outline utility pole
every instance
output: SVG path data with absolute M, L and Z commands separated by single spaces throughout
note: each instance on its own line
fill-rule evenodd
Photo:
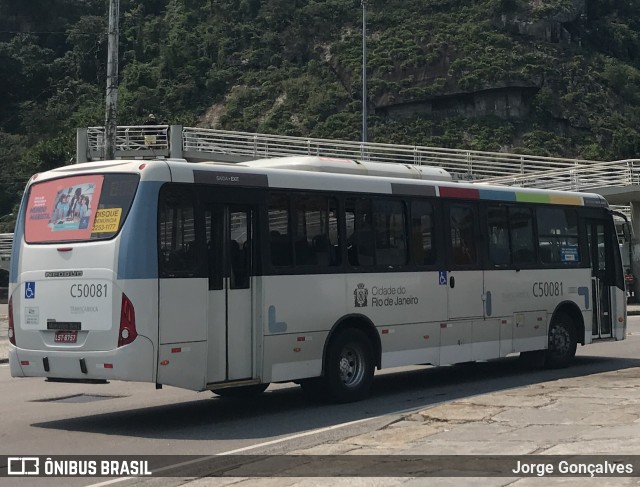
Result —
M 119 32 L 118 21 L 119 23 L 119 0 L 110 0 L 109 9 L 108 48 L 107 73 L 106 94 L 105 125 L 105 129 L 104 160 L 110 160 L 115 159 L 116 138 L 117 126 L 117 105 L 118 83 L 118 54 Z
M 362 10 L 362 142 L 367 142 L 368 137 L 367 130 L 367 76 L 366 71 L 367 67 L 366 54 L 366 36 L 367 0 L 361 0 Z

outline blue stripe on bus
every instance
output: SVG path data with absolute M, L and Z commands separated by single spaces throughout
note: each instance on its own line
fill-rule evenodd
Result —
M 480 199 L 485 200 L 513 201 L 516 201 L 516 196 L 515 192 L 511 191 L 501 191 L 480 189 Z
M 159 190 L 164 182 L 146 181 L 141 181 L 138 188 L 131 210 L 123 226 L 120 241 L 117 275 L 117 279 L 153 279 L 158 278 L 157 227 L 157 214 Z
M 10 270 L 9 283 L 18 283 L 18 275 L 20 254 L 20 250 L 24 235 L 24 223 L 27 200 L 26 202 L 28 191 L 25 190 L 23 194 L 19 213 L 17 219 L 13 237 L 11 258 L 10 265 Z

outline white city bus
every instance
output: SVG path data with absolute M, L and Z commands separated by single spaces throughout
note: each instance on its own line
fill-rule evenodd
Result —
M 621 259 L 612 216 L 605 200 L 597 195 L 455 183 L 442 169 L 310 157 L 294 157 L 237 164 L 166 161 L 112 161 L 67 166 L 32 177 L 25 192 L 15 232 L 10 277 L 9 325 L 11 374 L 15 377 L 41 377 L 63 381 L 140 381 L 238 397 L 262 392 L 270 382 L 295 381 L 312 393 L 343 402 L 361 399 L 369 389 L 375 369 L 416 364 L 440 365 L 499 358 L 518 352 L 552 367 L 566 367 L 575 355 L 576 347 L 602 339 L 623 340 L 626 333 L 626 304 Z

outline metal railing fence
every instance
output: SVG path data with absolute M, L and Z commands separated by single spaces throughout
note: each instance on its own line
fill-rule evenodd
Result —
M 496 152 L 477 151 L 419 146 L 355 142 L 332 139 L 307 138 L 238 132 L 210 129 L 183 127 L 183 151 L 188 152 L 211 153 L 214 160 L 216 154 L 235 155 L 247 158 L 265 158 L 298 155 L 308 155 L 344 158 L 382 162 L 438 166 L 446 169 L 459 179 L 470 180 L 566 168 L 598 162 L 575 159 L 568 159 Z

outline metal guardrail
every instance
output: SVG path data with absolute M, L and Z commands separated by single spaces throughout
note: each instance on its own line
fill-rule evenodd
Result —
M 141 126 L 118 126 L 116 133 L 116 149 L 119 155 L 126 157 L 128 156 L 133 157 L 140 151 L 151 151 L 155 154 L 164 156 L 168 155 L 169 149 L 169 126 L 165 125 L 145 125 Z M 101 159 L 104 146 L 104 127 L 87 127 L 87 140 L 90 153 L 93 159 Z
M 533 156 L 528 155 L 403 145 L 354 142 L 330 139 L 303 138 L 197 128 L 184 127 L 182 132 L 183 150 L 187 152 L 210 153 L 215 160 L 215 155 L 235 155 L 247 160 L 252 159 L 299 155 L 311 155 L 329 157 L 335 157 L 395 163 L 426 165 L 441 167 L 452 173 L 460 179 L 470 180 L 567 168 L 598 162 L 583 160 Z
M 404 145 L 368 143 L 328 139 L 293 137 L 177 126 L 158 125 L 154 126 L 122 126 L 117 129 L 117 156 L 122 157 L 167 157 L 171 153 L 175 157 L 184 157 L 190 160 L 246 161 L 255 159 L 299 155 L 312 155 L 405 164 L 429 165 L 443 168 L 450 172 L 455 178 L 480 183 L 493 183 L 545 189 L 583 191 L 614 186 L 627 186 L 640 183 L 640 160 L 634 159 L 610 162 L 533 156 L 529 155 Z M 99 159 L 101 155 L 104 136 L 104 127 L 88 127 L 87 140 L 89 153 Z M 182 145 L 177 150 L 172 145 Z
M 504 184 L 512 186 L 529 187 L 554 190 L 585 191 L 609 187 L 636 185 L 640 184 L 640 159 L 630 159 L 621 161 L 603 162 L 577 165 L 571 168 L 557 169 L 519 175 L 509 175 L 498 177 L 482 179 L 478 184 Z
M 569 168 L 599 161 L 557 158 L 495 152 L 475 151 L 421 146 L 368 143 L 329 139 L 295 137 L 177 126 L 158 125 L 154 126 L 120 126 L 117 130 L 117 153 L 119 157 L 139 157 L 143 155 L 150 157 L 167 157 L 171 149 L 172 138 L 168 131 L 180 130 L 180 151 L 172 151 L 188 158 L 191 156 L 200 160 L 215 159 L 242 161 L 255 159 L 299 155 L 310 155 L 396 163 L 438 166 L 446 169 L 459 179 L 472 180 Z M 87 145 L 92 159 L 100 159 L 104 142 L 104 127 L 88 127 L 87 132 Z M 149 140 L 150 134 L 154 137 L 153 141 Z
M 0 269 L 7 271 L 9 270 L 10 260 L 12 248 L 13 238 L 13 233 L 0 233 Z

